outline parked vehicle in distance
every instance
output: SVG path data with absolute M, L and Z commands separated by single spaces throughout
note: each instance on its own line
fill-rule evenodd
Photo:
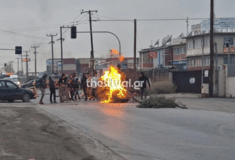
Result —
M 11 75 L 10 77 L 11 81 L 20 87 L 21 85 L 17 75 Z
M 14 100 L 22 100 L 24 102 L 29 102 L 31 98 L 32 99 L 35 99 L 33 92 L 31 90 L 19 88 L 16 84 L 9 80 L 0 80 L 0 100 L 8 100 L 8 102 L 14 102 Z

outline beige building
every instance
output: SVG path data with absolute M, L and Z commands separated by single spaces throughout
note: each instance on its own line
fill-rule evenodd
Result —
M 187 53 L 186 58 L 187 56 L 187 66 L 188 70 L 201 70 L 203 66 L 204 69 L 209 69 L 210 63 L 210 37 L 209 33 L 205 33 L 207 34 L 190 35 L 186 37 L 185 37 L 187 45 Z M 224 64 L 228 64 L 228 59 L 231 59 L 230 60 L 230 64 L 235 64 L 235 58 L 234 60 L 235 54 L 231 48 L 230 55 L 227 51 L 229 50 L 224 47 L 225 46 L 229 43 L 230 46 L 234 46 L 234 42 L 235 34 L 234 32 L 216 32 L 214 35 L 214 43 L 216 43 L 215 48 L 215 63 L 216 61 L 216 56 L 217 54 L 218 63 L 218 67 L 222 67 Z M 230 56 L 230 58 L 229 58 L 229 54 Z

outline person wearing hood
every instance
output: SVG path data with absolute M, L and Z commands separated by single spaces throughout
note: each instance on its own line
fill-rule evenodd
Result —
M 83 73 L 83 76 L 81 81 L 81 85 L 84 93 L 85 99 L 86 102 L 87 100 L 87 77 L 85 73 Z
M 41 94 L 41 98 L 39 102 L 39 104 L 44 104 L 43 101 L 43 100 L 45 93 L 45 89 L 47 88 L 46 77 L 47 79 L 47 75 L 45 72 L 42 77 L 37 81 L 38 85 L 39 90 L 40 88 Z
M 145 76 L 143 72 L 141 72 L 140 75 L 138 82 L 139 81 L 141 85 L 141 101 L 143 98 L 144 95 L 146 100 L 147 94 L 147 82 L 149 86 L 149 90 L 151 86 L 149 81 L 148 77 Z
M 52 95 L 54 99 L 54 103 L 58 103 L 56 101 L 56 95 L 55 88 L 56 90 L 55 83 L 55 75 L 53 74 L 49 77 L 49 81 L 50 93 L 50 103 L 53 103 L 52 99 Z

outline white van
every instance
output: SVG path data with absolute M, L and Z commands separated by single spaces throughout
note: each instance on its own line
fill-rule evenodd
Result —
M 20 87 L 20 85 L 21 85 L 19 80 L 18 79 L 18 75 L 10 75 L 10 80 L 14 83 Z

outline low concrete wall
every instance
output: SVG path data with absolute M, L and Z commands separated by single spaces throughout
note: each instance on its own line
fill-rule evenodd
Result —
M 235 77 L 227 77 L 226 80 L 226 97 L 230 98 L 231 97 L 235 98 Z

